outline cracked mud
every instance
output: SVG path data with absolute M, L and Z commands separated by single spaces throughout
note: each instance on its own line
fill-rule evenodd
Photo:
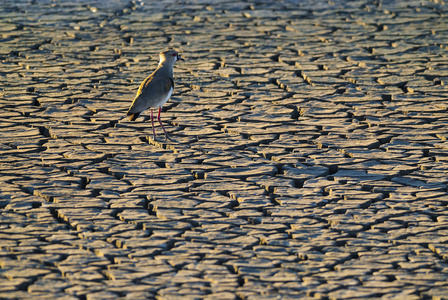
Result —
M 0 6 L 0 297 L 14 299 L 280 299 L 447 299 L 448 292 L 447 91 L 448 76 L 446 6 L 442 1 L 275 1 L 215 1 L 211 3 L 176 1 L 7 1 Z M 160 50 L 176 48 L 187 61 L 175 65 L 175 90 L 161 117 L 174 142 L 154 141 L 147 112 L 145 121 L 130 122 L 124 117 L 140 82 L 155 68 Z

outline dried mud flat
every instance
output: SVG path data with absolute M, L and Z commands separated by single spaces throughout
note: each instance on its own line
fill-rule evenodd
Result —
M 448 299 L 448 194 L 447 190 L 448 132 L 448 46 L 447 5 L 440 1 L 212 1 L 130 1 L 6 1 L 0 4 L 0 297 L 22 299 L 334 299 Z M 176 48 L 187 61 L 175 66 L 175 93 L 161 115 L 167 131 L 177 142 L 152 141 L 151 122 L 130 122 L 124 117 L 140 82 L 156 67 L 159 51 Z

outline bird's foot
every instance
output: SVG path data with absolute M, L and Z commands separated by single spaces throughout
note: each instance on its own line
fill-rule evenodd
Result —
M 165 135 L 165 142 L 169 141 L 168 140 L 174 143 L 176 143 L 176 140 L 173 139 L 167 135 Z

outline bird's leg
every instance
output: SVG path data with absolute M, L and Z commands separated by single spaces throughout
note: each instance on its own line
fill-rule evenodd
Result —
M 161 109 L 163 108 L 159 107 L 158 116 L 158 120 L 165 134 L 166 138 L 167 139 L 171 140 L 171 139 L 168 135 L 161 121 L 160 117 L 161 113 Z
M 152 124 L 153 136 L 153 140 L 156 140 L 156 135 L 154 125 L 153 110 L 152 108 L 151 110 L 151 120 Z

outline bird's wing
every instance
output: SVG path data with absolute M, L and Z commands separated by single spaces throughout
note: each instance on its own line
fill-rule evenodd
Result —
M 168 77 L 157 76 L 153 76 L 150 80 L 145 80 L 141 85 L 138 92 L 138 97 L 141 97 L 147 99 L 147 102 L 152 102 L 153 99 L 157 103 L 160 98 L 164 98 L 169 91 L 174 88 L 174 82 L 172 78 Z
M 139 112 L 141 112 L 147 109 L 156 105 L 163 99 L 164 99 L 169 92 L 174 86 L 174 82 L 172 78 L 163 76 L 157 76 L 156 72 L 147 77 L 141 84 L 138 90 L 135 98 L 129 110 L 128 115 Z

